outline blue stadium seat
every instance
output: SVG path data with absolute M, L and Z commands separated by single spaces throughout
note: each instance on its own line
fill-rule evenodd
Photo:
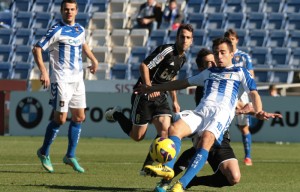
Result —
M 187 4 L 186 6 L 187 12 L 188 14 L 195 13 L 202 13 L 204 8 L 205 2 L 205 0 L 189 0 L 188 2 L 187 0 Z
M 111 13 L 117 12 L 121 12 L 125 13 L 127 10 L 128 5 L 129 1 L 130 0 L 110 0 L 108 11 Z
M 216 38 L 223 37 L 225 31 L 223 30 L 225 29 L 210 29 L 212 30 L 208 30 L 207 33 L 206 37 L 205 46 L 211 48 L 212 46 L 212 41 Z
M 151 49 L 156 47 L 165 43 L 167 39 L 168 31 L 166 30 L 161 30 L 160 29 L 152 31 L 149 37 L 147 44 L 147 46 L 151 47 Z
M 5 28 L 11 28 L 13 25 L 13 13 L 11 12 L 0 12 L 0 27 Z
M 127 46 L 129 43 L 129 38 L 130 30 L 128 29 L 113 29 L 111 35 L 110 34 L 111 42 L 110 41 L 111 45 L 112 46 Z
M 50 9 L 50 12 L 55 13 L 56 13 L 60 14 L 60 10 L 61 0 L 53 0 L 53 3 Z
M 264 1 L 260 0 L 244 0 L 244 5 L 246 5 L 245 11 L 246 13 L 255 12 L 262 12 L 263 6 Z
M 285 28 L 287 30 L 300 30 L 300 12 L 296 13 L 287 13 L 286 23 Z
M 40 39 L 41 41 L 41 38 L 45 35 L 46 35 L 48 29 L 42 29 L 39 28 L 35 29 L 35 30 L 33 34 L 32 43 L 33 44 L 34 44 L 38 42 Z
M 216 13 L 223 12 L 224 5 L 224 1 L 222 0 L 207 0 L 205 5 L 204 8 L 204 13 Z
M 112 66 L 110 72 L 111 70 L 111 79 L 128 79 L 128 74 L 127 76 L 128 71 L 128 67 L 129 65 L 122 63 L 117 63 Z
M 98 80 L 102 80 L 109 79 L 110 71 L 110 65 L 107 63 L 99 63 L 98 68 L 95 74 L 95 75 L 97 79 Z M 94 76 L 93 74 L 92 78 Z
M 13 67 L 12 72 L 11 79 L 25 79 L 23 80 L 29 79 L 31 70 L 33 69 L 33 67 L 31 63 L 23 62 L 16 62 Z
M 250 47 L 257 46 L 266 46 L 267 41 L 268 37 L 268 31 L 260 29 L 252 29 L 254 30 L 249 30 L 247 42 L 247 46 L 252 46 Z
M 14 52 L 12 60 L 15 62 L 31 62 L 32 58 L 31 50 L 31 46 L 21 45 L 17 45 Z
M 105 12 L 94 12 L 92 15 L 92 16 L 90 20 L 89 29 L 93 30 L 102 29 L 108 29 L 110 28 L 109 21 L 109 14 Z
M 291 31 L 289 32 L 289 36 L 287 44 L 287 46 L 291 48 L 295 48 L 300 47 L 300 31 L 296 30 L 295 31 Z
M 276 67 L 272 73 L 271 71 L 271 78 L 270 78 L 272 83 L 285 83 L 289 84 L 293 82 L 294 71 L 292 66 L 284 65 L 276 66 Z
M 267 30 L 274 29 L 284 29 L 285 27 L 286 19 L 286 15 L 283 13 L 279 13 L 275 12 L 277 13 L 269 13 L 268 12 L 266 21 L 265 25 L 265 29 L 269 29 Z
M 248 30 L 246 29 L 235 29 L 236 32 L 239 38 L 238 44 L 237 46 L 239 47 L 246 46 L 247 39 L 248 35 Z
M 130 79 L 138 79 L 140 76 L 140 64 L 134 63 L 130 65 Z
M 245 28 L 250 29 L 263 29 L 265 27 L 266 19 L 266 14 L 262 12 L 250 12 L 248 13 L 247 14 L 247 18 L 245 24 Z
M 16 30 L 15 35 L 12 42 L 13 45 L 29 45 L 33 42 L 32 41 L 33 30 L 29 28 L 20 28 Z
M 225 23 L 225 28 L 241 29 L 244 28 L 246 18 L 244 13 L 240 12 L 242 13 L 238 13 L 232 12 L 234 13 L 227 13 L 227 17 Z
M 14 11 L 12 12 L 28 11 L 30 11 L 33 1 L 34 0 L 14 0 L 12 5 L 12 9 L 10 9 Z
M 148 56 L 149 52 L 149 48 L 147 47 L 140 46 L 138 47 L 132 47 L 130 55 L 128 60 L 128 64 L 134 65 L 132 64 L 139 64 L 137 65 L 141 64 L 144 59 Z
M 192 25 L 194 29 L 203 29 L 205 27 L 206 23 L 206 15 L 203 13 L 192 13 L 188 14 L 187 18 L 186 23 L 188 23 Z
M 48 29 L 50 26 L 50 24 L 52 20 L 52 14 L 49 12 L 36 12 L 35 16 L 32 23 L 32 28 L 39 29 Z
M 87 28 L 90 20 L 90 15 L 87 13 L 78 12 L 77 16 L 76 17 L 76 22 L 83 26 L 85 28 Z
M 300 1 L 298 0 L 286 0 L 285 6 L 284 7 L 283 12 L 288 13 L 299 13 L 300 11 Z
M 52 4 L 52 0 L 48 1 L 50 0 L 35 0 L 32 6 L 31 11 L 34 12 L 39 13 L 37 12 L 44 13 L 50 12 L 50 9 Z
M 175 43 L 176 40 L 177 30 L 173 30 L 171 31 L 170 31 L 169 35 L 167 37 L 166 43 L 171 44 Z M 195 28 L 194 31 L 195 33 Z
M 252 62 L 254 66 L 259 65 L 267 65 L 265 66 L 269 65 L 269 56 L 270 52 L 269 48 L 265 47 L 251 47 L 250 53 L 252 60 Z
M 193 44 L 196 46 L 203 46 L 205 43 L 206 37 L 206 33 L 207 33 L 205 29 L 195 29 L 193 35 Z
M 111 55 L 111 62 L 114 66 L 115 63 L 127 63 L 130 55 L 131 49 L 130 47 L 124 46 L 116 46 L 112 48 Z
M 226 14 L 224 13 L 209 13 L 207 16 L 205 27 L 205 29 L 219 29 L 224 28 L 225 23 L 226 19 Z
M 14 33 L 13 29 L 10 29 L 0 28 L 0 44 L 2 45 L 6 44 L 7 45 L 12 43 L 12 41 Z
M 90 10 L 90 6 L 91 8 L 90 4 L 90 0 L 77 0 L 78 10 L 78 12 L 88 13 Z
M 6 62 L 0 61 L 0 79 L 9 79 L 11 75 L 12 66 L 11 62 Z
M 272 66 L 266 65 L 255 65 L 254 69 L 255 77 L 254 77 L 256 82 L 259 83 L 268 83 L 270 82 L 271 74 L 270 70 L 272 69 Z
M 224 12 L 229 13 L 240 13 L 244 12 L 245 4 L 244 6 L 244 1 L 238 0 L 227 0 L 224 6 Z
M 290 58 L 289 65 L 294 67 L 295 68 L 300 68 L 300 48 L 295 48 L 293 49 L 292 50 L 291 56 Z
M 266 13 L 279 13 L 283 11 L 284 5 L 284 1 L 282 0 L 267 0 L 264 2 L 263 9 L 262 11 Z
M 33 18 L 34 14 L 31 12 L 20 11 L 16 13 L 16 15 L 14 25 L 15 28 L 30 28 L 34 17 Z
M 13 46 L 11 45 L 1 45 L 0 43 L 0 61 L 6 62 L 10 62 L 12 58 L 13 52 Z
M 282 47 L 275 47 L 271 49 L 270 50 L 270 64 L 276 67 L 278 67 L 280 65 L 288 65 L 291 53 L 291 49 L 290 48 Z
M 267 43 L 268 48 L 269 47 L 282 47 L 286 46 L 288 38 L 288 31 L 284 30 L 269 30 L 269 35 Z
M 93 13 L 96 12 L 106 12 L 108 6 L 109 0 L 91 0 L 91 5 L 90 3 L 91 10 L 89 11 Z
M 131 29 L 130 38 L 131 47 L 132 46 L 145 46 L 147 42 L 149 35 L 149 30 L 147 29 Z
M 128 19 L 128 15 L 127 13 L 119 12 L 112 12 L 110 15 L 110 25 L 111 29 L 125 29 L 127 24 Z

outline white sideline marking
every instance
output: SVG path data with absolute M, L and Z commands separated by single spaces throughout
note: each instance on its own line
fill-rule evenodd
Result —
M 120 163 L 116 162 L 100 162 L 98 163 L 79 163 L 82 164 L 87 165 L 102 164 L 109 164 L 124 165 L 140 164 L 142 163 L 136 162 L 118 162 Z M 4 164 L 0 163 L 0 166 L 26 166 L 41 165 L 41 163 L 34 163 L 30 164 L 26 163 L 10 164 Z M 54 165 L 66 165 L 63 163 L 51 163 Z

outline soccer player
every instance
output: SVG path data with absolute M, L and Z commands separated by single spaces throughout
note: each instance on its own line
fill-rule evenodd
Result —
M 237 32 L 232 29 L 228 29 L 225 33 L 224 36 L 228 38 L 232 41 L 233 46 L 234 56 L 232 60 L 233 65 L 237 67 L 244 67 L 248 69 L 254 79 L 254 72 L 251 57 L 246 53 L 238 49 L 237 47 L 239 39 Z M 243 114 L 237 116 L 237 125 L 240 130 L 242 134 L 242 139 L 244 147 L 245 155 L 244 161 L 245 165 L 250 166 L 252 165 L 251 150 L 252 138 L 251 133 L 249 129 L 250 122 L 249 115 Z M 240 100 L 244 103 L 249 103 L 250 101 L 249 97 L 248 97 L 247 93 L 245 93 L 241 96 Z
M 268 113 L 262 110 L 262 105 L 260 97 L 257 91 L 255 82 L 247 69 L 240 67 L 234 67 L 232 63 L 233 54 L 233 47 L 230 39 L 224 37 L 213 40 L 213 51 L 217 67 L 213 67 L 205 70 L 197 75 L 183 80 L 178 80 L 163 84 L 154 86 L 140 85 L 135 91 L 141 93 L 148 93 L 158 91 L 176 90 L 185 88 L 189 86 L 196 86 L 200 85 L 205 86 L 205 91 L 204 96 L 200 103 L 195 110 L 187 110 L 179 113 L 180 119 L 172 124 L 169 129 L 169 138 L 175 143 L 177 156 L 180 152 L 181 144 L 181 139 L 192 134 L 197 134 L 200 138 L 196 145 L 197 147 L 196 152 L 183 176 L 175 184 L 170 191 L 175 192 L 182 192 L 194 177 L 202 168 L 207 160 L 209 151 L 214 144 L 220 145 L 223 139 L 223 135 L 227 130 L 234 116 L 238 98 L 239 88 L 243 88 L 251 97 L 255 113 L 255 117 L 262 120 L 266 120 L 270 118 L 281 117 L 281 114 Z M 150 165 L 145 166 L 145 170 L 148 174 L 155 175 L 171 180 L 174 176 L 173 168 L 176 158 L 163 165 L 154 166 Z
M 85 169 L 81 167 L 78 162 L 75 155 L 76 148 L 79 141 L 81 130 L 81 125 L 85 118 L 86 98 L 84 81 L 83 80 L 82 51 L 84 51 L 87 56 L 91 61 L 90 72 L 93 73 L 97 70 L 98 62 L 89 48 L 85 41 L 85 30 L 81 25 L 75 22 L 75 18 L 78 12 L 78 9 L 76 0 L 63 0 L 60 9 L 63 20 L 55 24 L 39 42 L 34 47 L 32 51 L 36 62 L 41 73 L 40 80 L 45 88 L 50 87 L 51 98 L 49 103 L 51 104 L 54 110 L 53 118 L 48 125 L 46 131 L 43 144 L 37 151 L 37 155 L 41 162 L 44 169 L 50 173 L 54 171 L 49 155 L 50 151 L 50 146 L 56 137 L 59 131 L 59 127 L 66 122 L 67 114 L 69 107 L 72 115 L 69 126 L 68 135 L 68 148 L 66 154 L 63 159 L 64 163 L 72 166 L 75 171 L 83 173 Z M 50 60 L 50 77 L 42 59 L 42 51 L 44 51 L 49 48 Z
M 122 109 L 118 106 L 106 112 L 105 115 L 106 119 L 110 121 L 118 121 L 123 131 L 135 141 L 141 141 L 145 135 L 148 127 L 148 123 L 153 123 L 156 128 L 158 136 L 164 137 L 168 137 L 168 129 L 170 125 L 172 113 L 167 98 L 168 94 L 164 91 L 158 91 L 153 93 L 137 95 L 133 93 L 131 99 L 131 119 L 127 118 L 122 112 Z M 167 44 L 159 46 L 144 60 L 140 66 L 140 71 L 141 75 L 134 88 L 141 84 L 144 84 L 150 86 L 153 84 L 163 84 L 173 80 L 186 61 L 185 51 L 188 50 L 193 41 L 193 27 L 189 24 L 182 24 L 178 30 L 175 44 Z M 169 91 L 173 102 L 172 104 L 174 112 L 179 112 L 180 108 L 175 91 Z M 153 163 L 149 153 L 144 165 Z M 140 173 L 143 174 L 143 169 Z

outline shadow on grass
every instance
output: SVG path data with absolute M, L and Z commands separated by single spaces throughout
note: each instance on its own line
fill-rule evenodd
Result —
M 146 192 L 153 191 L 149 189 L 135 188 L 130 188 L 112 187 L 104 187 L 98 186 L 100 187 L 90 186 L 69 186 L 51 185 L 29 185 L 32 186 L 38 186 L 52 189 L 57 190 L 62 190 L 79 191 L 95 191 L 112 192 Z

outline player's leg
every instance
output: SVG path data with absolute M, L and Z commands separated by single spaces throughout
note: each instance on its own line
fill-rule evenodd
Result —
M 248 115 L 239 115 L 238 118 L 238 126 L 242 134 L 242 140 L 244 148 L 245 156 L 244 161 L 245 165 L 251 166 L 252 165 L 251 154 L 252 136 L 249 129 L 249 119 Z
M 226 178 L 226 180 L 228 181 L 224 183 L 226 184 L 228 182 L 230 185 L 234 185 L 238 183 L 239 183 L 241 175 L 240 170 L 237 159 L 230 159 L 226 161 L 225 161 L 221 164 L 219 169 Z

